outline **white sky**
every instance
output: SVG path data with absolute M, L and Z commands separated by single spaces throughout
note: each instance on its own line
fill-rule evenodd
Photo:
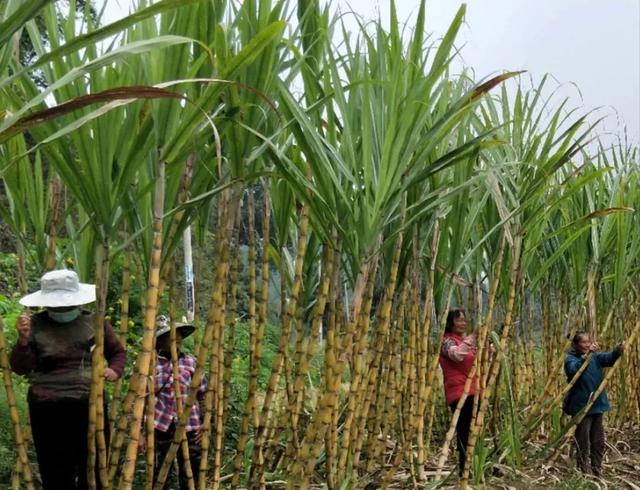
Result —
M 478 79 L 506 70 L 527 70 L 536 82 L 546 73 L 553 75 L 562 88 L 560 93 L 572 96 L 576 105 L 583 105 L 586 110 L 601 108 L 602 115 L 609 115 L 603 129 L 614 132 L 621 132 L 616 113 L 623 119 L 627 127 L 629 138 L 636 143 L 640 142 L 640 0 L 468 0 L 466 23 L 457 39 L 465 65 L 472 67 Z M 443 35 L 461 3 L 457 0 L 427 0 L 426 28 L 436 39 Z M 373 19 L 380 15 L 383 20 L 389 18 L 389 2 L 371 0 L 334 0 L 333 4 L 343 12 L 354 11 L 365 19 Z M 396 0 L 399 20 L 408 20 L 411 26 L 415 20 L 420 0 Z M 131 0 L 108 0 L 104 20 L 109 22 L 127 14 Z

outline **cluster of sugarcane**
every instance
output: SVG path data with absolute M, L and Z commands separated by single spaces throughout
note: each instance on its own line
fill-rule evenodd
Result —
M 109 420 L 113 427 L 109 446 L 104 433 L 103 339 L 97 334 L 91 396 L 89 469 L 98 458 L 99 470 L 89 481 L 101 480 L 104 488 L 133 488 L 140 438 L 147 437 L 145 488 L 160 488 L 179 449 L 186 457 L 185 424 L 203 375 L 210 384 L 205 400 L 201 476 L 192 488 L 262 487 L 275 477 L 298 489 L 321 479 L 331 488 L 357 487 L 371 480 L 388 487 L 401 467 L 407 469 L 413 486 L 443 472 L 463 398 L 451 420 L 442 400 L 437 358 L 450 305 L 465 305 L 478 332 L 479 348 L 472 374 L 480 379 L 462 487 L 473 477 L 482 480 L 481 448 L 494 443 L 493 459 L 521 465 L 523 441 L 547 436 L 543 457 L 561 445 L 575 419 L 550 435 L 550 426 L 568 389 L 561 369 L 570 334 L 584 327 L 603 344 L 629 339 L 624 360 L 607 374 L 617 424 L 640 414 L 638 363 L 636 293 L 639 248 L 637 149 L 623 141 L 597 146 L 597 125 L 548 96 L 546 78 L 529 90 L 509 72 L 478 83 L 468 73 L 450 74 L 455 38 L 464 18 L 464 5 L 437 46 L 427 44 L 423 1 L 410 39 L 402 34 L 392 1 L 389 29 L 378 22 L 360 25 L 353 40 L 340 20 L 314 0 L 299 0 L 296 11 L 282 1 L 168 0 L 138 3 L 135 14 L 102 27 L 88 9 L 78 13 L 72 1 L 62 25 L 56 1 L 40 0 L 26 3 L 8 2 L 0 14 L 0 94 L 5 108 L 0 123 L 1 218 L 16 236 L 19 287 L 26 289 L 26 263 L 42 271 L 72 262 L 82 277 L 97 283 L 96 322 L 105 321 L 109 276 L 115 260 L 124 260 L 120 321 L 122 341 L 128 338 L 130 269 L 145 292 L 142 338 L 128 353 L 135 360 L 133 374 L 115 387 Z M 201 302 L 195 354 L 199 363 L 166 460 L 154 468 L 151 375 L 154 368 L 155 319 L 162 296 L 169 296 L 171 322 L 176 322 L 176 280 L 183 232 L 193 224 L 199 250 L 213 240 L 213 256 L 201 257 L 195 268 L 210 267 L 215 281 Z M 247 318 L 250 340 L 249 387 L 236 442 L 226 432 L 241 272 L 249 278 Z M 0 334 L 0 360 L 14 425 L 20 478 L 29 489 L 34 485 L 6 358 L 7 349 Z M 258 381 L 267 320 L 278 313 L 280 335 L 267 386 L 260 390 Z M 21 37 L 29 38 L 38 59 L 23 67 L 13 48 Z M 278 311 L 269 311 L 269 283 L 273 269 L 279 270 L 281 299 Z M 309 382 L 312 361 L 321 358 L 321 384 Z M 37 69 L 47 82 L 42 89 L 29 76 Z M 239 253 L 241 229 L 248 249 L 246 262 Z

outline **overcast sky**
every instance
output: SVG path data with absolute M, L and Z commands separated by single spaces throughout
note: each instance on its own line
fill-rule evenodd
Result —
M 604 127 L 608 131 L 620 131 L 615 113 L 619 114 L 626 124 L 630 140 L 640 142 L 640 0 L 469 0 L 467 8 L 466 24 L 462 29 L 458 41 L 464 63 L 473 68 L 478 79 L 506 70 L 527 70 L 536 81 L 546 73 L 552 74 L 562 87 L 561 94 L 572 96 L 576 105 L 583 105 L 586 110 L 601 108 L 602 114 L 609 114 Z M 426 28 L 436 39 L 444 34 L 461 3 L 456 0 L 427 0 Z M 386 21 L 389 16 L 389 2 L 366 0 L 335 0 L 333 4 L 343 12 L 354 11 L 366 19 L 381 18 Z M 420 0 L 396 0 L 399 19 L 414 23 Z M 105 20 L 111 21 L 126 14 L 131 0 L 109 0 Z

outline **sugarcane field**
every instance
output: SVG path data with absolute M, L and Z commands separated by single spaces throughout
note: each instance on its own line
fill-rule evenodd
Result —
M 454 0 L 0 0 L 0 405 L 0 489 L 54 490 L 363 489 L 640 490 L 640 2 Z

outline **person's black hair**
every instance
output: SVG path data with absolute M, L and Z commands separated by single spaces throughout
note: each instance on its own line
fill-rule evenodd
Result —
M 447 316 L 445 330 L 445 332 L 449 333 L 452 331 L 455 319 L 465 315 L 465 309 L 458 307 L 449 310 Z
M 588 332 L 579 330 L 579 331 L 576 332 L 572 340 L 572 345 L 577 345 L 582 337 L 586 335 L 588 336 L 589 335 Z

